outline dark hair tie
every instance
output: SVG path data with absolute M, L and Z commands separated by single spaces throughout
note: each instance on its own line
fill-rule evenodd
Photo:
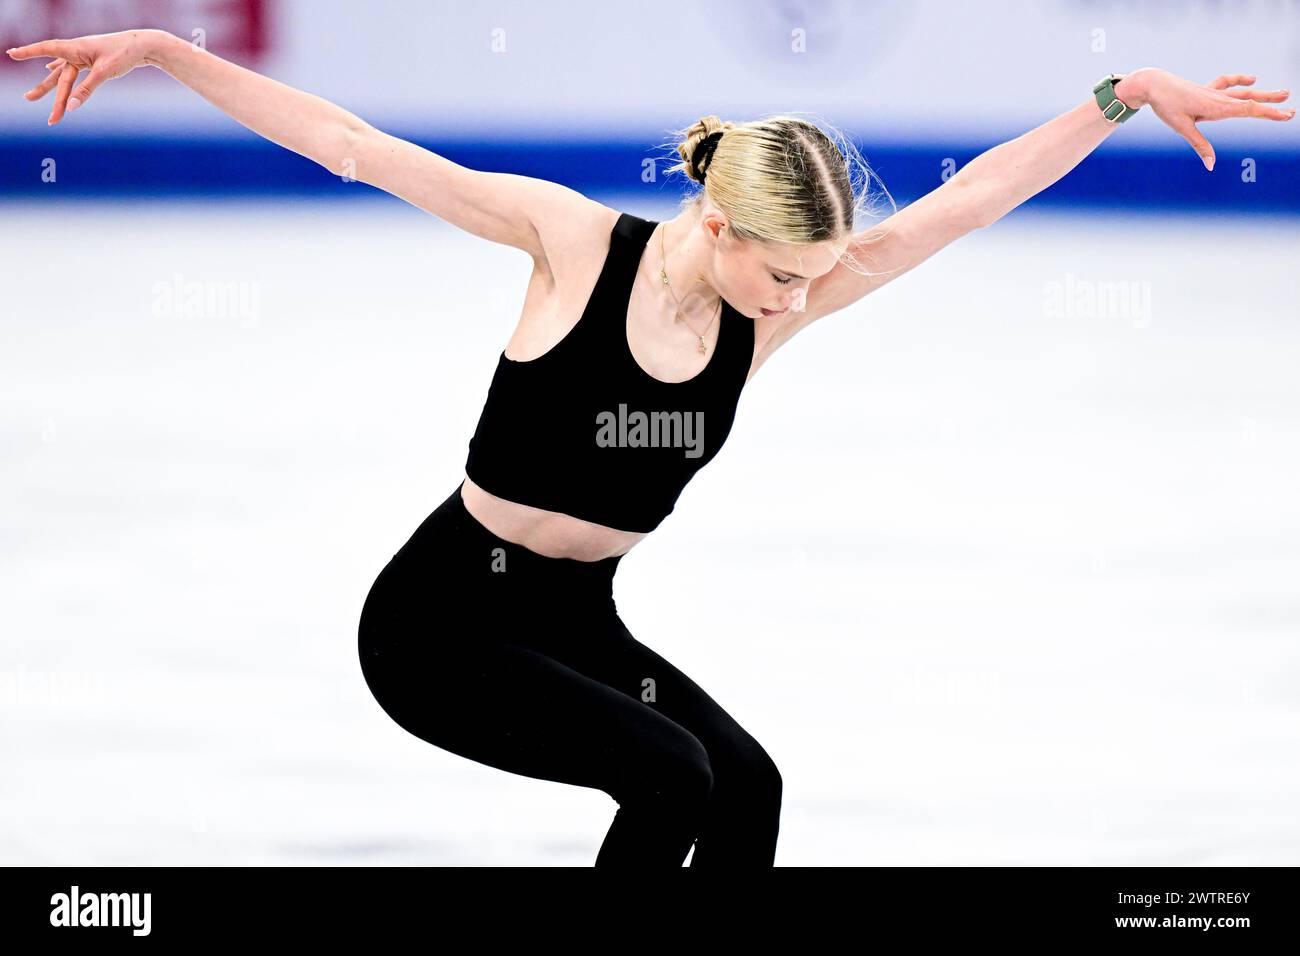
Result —
M 711 158 L 724 131 L 720 130 L 710 134 L 701 141 L 694 151 L 691 162 L 691 168 L 702 185 L 705 179 L 707 171 L 701 172 L 700 166 L 706 159 L 711 166 Z

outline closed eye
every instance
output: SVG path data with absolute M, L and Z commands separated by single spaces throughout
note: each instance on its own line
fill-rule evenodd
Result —
M 783 284 L 787 284 L 792 281 L 790 278 L 783 278 L 772 273 L 772 276 L 778 283 Z

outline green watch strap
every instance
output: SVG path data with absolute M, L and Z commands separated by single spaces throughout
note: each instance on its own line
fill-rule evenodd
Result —
M 1093 92 L 1098 105 L 1106 119 L 1113 123 L 1122 123 L 1139 110 L 1127 106 L 1116 96 L 1113 85 L 1123 79 L 1124 74 L 1112 74 L 1105 75 L 1093 88 Z

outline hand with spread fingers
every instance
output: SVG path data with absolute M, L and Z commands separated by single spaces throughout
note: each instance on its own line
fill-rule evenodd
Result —
M 1286 101 L 1290 90 L 1255 90 L 1235 88 L 1253 85 L 1257 76 L 1241 74 L 1222 75 L 1207 84 L 1200 85 L 1160 69 L 1144 68 L 1127 75 L 1115 88 L 1119 98 L 1132 109 L 1149 104 L 1154 113 L 1173 130 L 1186 139 L 1200 157 L 1208 170 L 1213 170 L 1215 155 L 1213 148 L 1196 127 L 1195 122 L 1244 117 L 1286 121 L 1296 115 L 1293 108 L 1281 109 L 1263 104 Z
M 153 38 L 159 31 L 151 30 L 132 30 L 114 33 L 86 36 L 73 39 L 51 39 L 9 49 L 7 53 L 12 59 L 23 60 L 38 57 L 54 57 L 46 66 L 49 72 L 45 79 L 23 96 L 34 103 L 57 86 L 54 105 L 47 123 L 52 125 L 83 104 L 102 83 L 124 75 L 137 67 L 146 65 Z M 81 70 L 90 71 L 78 87 L 74 88 Z

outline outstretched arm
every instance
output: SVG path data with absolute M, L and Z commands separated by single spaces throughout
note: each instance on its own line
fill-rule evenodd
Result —
M 1119 124 L 1108 121 L 1092 98 L 1060 117 L 975 158 L 964 169 L 984 187 L 979 199 L 982 223 L 988 225 L 1064 176 L 1113 132 Z M 1158 117 L 1187 140 L 1211 172 L 1216 158 L 1210 144 L 1195 126 L 1195 122 L 1243 117 L 1289 120 L 1295 113 L 1260 104 L 1287 100 L 1287 90 L 1261 91 L 1229 88 L 1254 84 L 1254 75 L 1226 75 L 1202 86 L 1155 68 L 1144 68 L 1127 75 L 1113 87 L 1120 100 L 1133 109 L 1149 104 Z
M 825 275 L 811 281 L 804 295 L 802 312 L 786 312 L 773 338 L 772 349 L 817 318 L 843 308 L 909 270 L 961 236 L 991 224 L 1068 173 L 1118 127 L 1104 116 L 1095 99 L 1090 97 L 1071 110 L 1018 137 L 982 153 L 937 188 L 871 228 L 854 236 L 848 250 L 875 275 L 865 276 L 841 262 Z M 1289 92 L 1229 89 L 1254 83 L 1255 76 L 1223 75 L 1204 87 L 1155 68 L 1143 68 L 1127 75 L 1113 86 L 1117 97 L 1132 109 L 1147 105 L 1168 125 L 1186 139 L 1212 171 L 1214 150 L 1193 124 L 1198 121 L 1243 117 L 1289 120 L 1295 113 L 1261 104 L 1286 100 Z
M 64 40 L 47 40 L 9 50 L 11 58 L 54 57 L 48 76 L 25 96 L 33 102 L 58 85 L 50 125 L 84 104 L 99 86 L 140 66 L 154 66 L 169 74 L 253 132 L 317 163 L 332 173 L 376 186 L 477 236 L 526 250 L 538 264 L 544 263 L 546 247 L 563 240 L 562 230 L 601 204 L 557 183 L 519 175 L 476 171 L 381 131 L 340 106 L 237 65 L 162 30 L 143 29 Z M 80 70 L 90 73 L 73 89 Z

